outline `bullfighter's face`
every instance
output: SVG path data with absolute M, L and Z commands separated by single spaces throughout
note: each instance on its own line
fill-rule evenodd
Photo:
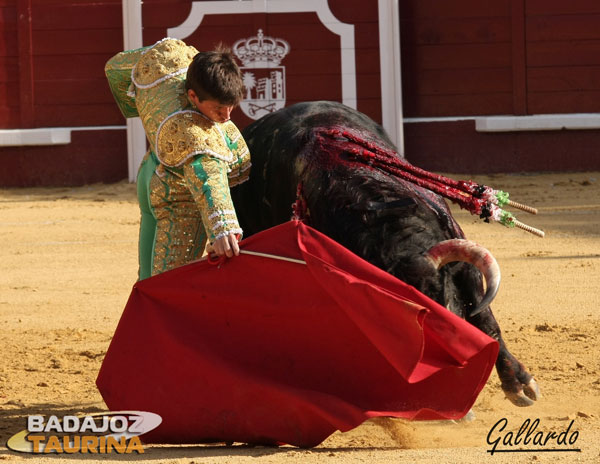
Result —
M 200 100 L 194 91 L 190 89 L 188 92 L 188 98 L 202 114 L 213 121 L 219 123 L 223 123 L 229 120 L 231 113 L 234 108 L 234 105 L 223 104 L 217 100 L 212 99 Z

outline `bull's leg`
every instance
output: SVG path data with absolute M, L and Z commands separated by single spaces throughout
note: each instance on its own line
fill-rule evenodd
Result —
M 485 310 L 474 317 L 467 317 L 467 321 L 481 330 L 499 342 L 500 347 L 498 357 L 496 363 L 496 369 L 501 382 L 501 386 L 507 397 L 511 402 L 517 406 L 530 406 L 541 397 L 539 389 L 534 378 L 525 368 L 508 350 L 502 337 L 500 328 L 489 307 Z
M 451 311 L 460 316 L 489 336 L 498 341 L 499 345 L 499 352 L 496 362 L 496 369 L 501 382 L 501 386 L 507 398 L 514 404 L 518 406 L 530 406 L 541 397 L 536 381 L 533 377 L 508 349 L 503 339 L 499 325 L 489 307 L 475 316 L 469 316 L 470 311 L 480 301 L 483 294 L 483 286 L 480 275 L 472 266 L 459 264 L 452 269 L 451 276 L 454 290 L 451 294 L 458 295 L 457 299 L 451 302 L 448 306 Z

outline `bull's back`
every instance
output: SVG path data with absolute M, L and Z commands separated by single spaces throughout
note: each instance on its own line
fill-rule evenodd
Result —
M 243 132 L 246 141 L 250 144 L 257 144 L 254 148 L 260 151 L 262 143 L 260 140 L 252 141 L 257 135 L 262 138 L 267 134 L 275 132 L 277 141 L 283 143 L 297 141 L 301 142 L 309 132 L 313 131 L 317 128 L 339 126 L 347 127 L 361 131 L 374 137 L 389 149 L 395 150 L 394 145 L 385 131 L 381 126 L 364 114 L 341 103 L 328 101 L 315 101 L 298 103 L 269 114 L 263 117 L 246 127 Z M 281 136 L 285 134 L 287 140 L 282 140 Z
M 338 102 L 318 101 L 299 103 L 267 115 L 246 127 L 243 134 L 251 153 L 252 165 L 249 181 L 233 189 L 232 194 L 239 220 L 246 237 L 260 231 L 287 221 L 292 217 L 292 204 L 296 201 L 298 183 L 304 183 L 304 193 L 314 214 L 322 202 L 330 202 L 331 198 L 323 198 L 323 193 L 332 182 L 337 182 L 342 189 L 349 178 L 374 178 L 376 183 L 385 184 L 390 188 L 407 192 L 397 194 L 415 199 L 417 215 L 422 216 L 432 233 L 430 241 L 433 245 L 438 240 L 463 237 L 463 233 L 453 218 L 444 200 L 437 195 L 400 178 L 391 178 L 357 163 L 334 168 L 319 155 L 321 148 L 317 142 L 321 131 L 330 128 L 349 130 L 360 139 L 384 149 L 397 151 L 383 127 L 365 115 Z M 330 236 L 330 213 L 327 207 L 322 215 L 324 224 L 314 220 L 310 224 Z
M 249 125 L 242 131 L 251 153 L 252 167 L 249 181 L 233 189 L 232 194 L 240 222 L 246 236 L 289 220 L 292 213 L 292 204 L 296 198 L 296 189 L 299 181 L 298 174 L 301 170 L 301 166 L 311 154 L 309 147 L 314 140 L 315 132 L 324 128 L 335 127 L 344 127 L 361 133 L 367 139 L 379 145 L 392 150 L 396 150 L 389 137 L 381 126 L 365 115 L 341 103 L 325 101 L 299 103 L 269 114 Z

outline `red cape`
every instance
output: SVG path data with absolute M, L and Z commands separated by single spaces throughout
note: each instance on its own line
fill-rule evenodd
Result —
M 305 447 L 317 445 L 336 430 L 346 431 L 377 415 L 416 419 L 455 419 L 464 416 L 485 384 L 497 357 L 498 343 L 402 281 L 364 261 L 334 241 L 300 222 L 289 222 L 243 240 L 241 249 L 304 260 L 304 264 L 244 254 L 216 266 L 202 260 L 136 283 L 106 355 L 96 383 L 109 409 L 157 412 L 164 420 L 159 427 L 143 437 L 146 442 L 179 443 L 223 442 L 284 443 Z

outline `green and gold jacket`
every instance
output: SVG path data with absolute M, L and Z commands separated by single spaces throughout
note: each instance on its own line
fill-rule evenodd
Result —
M 156 222 L 152 246 L 152 275 L 188 262 L 201 256 L 207 238 L 210 243 L 226 234 L 242 234 L 228 189 L 248 179 L 250 164 L 250 153 L 240 132 L 233 122 L 217 123 L 210 120 L 192 106 L 185 91 L 185 75 L 189 64 L 198 51 L 177 39 L 164 39 L 152 46 L 121 52 L 107 62 L 105 69 L 111 91 L 123 115 L 127 118 L 140 116 L 151 149 L 143 163 L 153 163 L 154 173 L 145 177 L 149 207 Z M 203 224 L 203 230 L 198 230 L 198 224 Z

